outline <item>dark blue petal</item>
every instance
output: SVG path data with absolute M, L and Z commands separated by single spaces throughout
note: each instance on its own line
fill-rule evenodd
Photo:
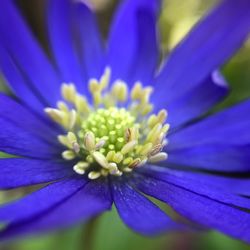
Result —
M 88 79 L 93 77 L 98 78 L 103 74 L 104 68 L 104 48 L 102 38 L 101 38 L 96 18 L 90 9 L 80 1 L 73 6 L 74 7 L 73 18 L 74 16 L 75 25 L 73 25 L 79 29 L 78 39 L 79 37 L 79 43 L 81 62 L 85 67 Z
M 160 180 L 167 181 L 170 175 L 174 175 L 180 178 L 184 178 L 188 180 L 195 183 L 197 182 L 202 183 L 210 187 L 214 187 L 218 190 L 225 192 L 239 195 L 243 195 L 250 196 L 250 191 L 249 187 L 250 183 L 250 178 L 243 178 L 242 176 L 238 177 L 234 177 L 204 173 L 187 171 L 175 170 L 164 167 L 154 166 L 153 165 L 142 168 L 138 171 L 148 175 L 149 174 L 155 178 Z
M 203 195 L 211 199 L 213 199 L 219 202 L 222 202 L 231 206 L 235 206 L 240 207 L 246 209 L 250 209 L 250 199 L 242 197 L 238 195 L 232 193 L 228 190 L 220 185 L 217 185 L 218 181 L 214 183 L 206 181 L 206 176 L 204 179 L 200 174 L 201 179 L 195 178 L 192 174 L 181 171 L 171 170 L 169 169 L 159 170 L 153 167 L 145 169 L 144 174 L 136 177 L 142 181 L 144 181 L 145 176 L 150 177 L 161 180 L 170 184 L 183 188 L 200 195 Z M 163 173 L 163 176 L 160 174 Z
M 141 81 L 145 85 L 152 85 L 153 80 L 158 62 L 159 58 L 158 35 L 156 27 L 156 16 L 151 13 L 153 12 L 146 10 L 138 10 L 137 17 L 137 32 L 138 36 L 137 41 L 137 50 L 133 64 L 131 68 L 131 73 L 129 77 L 129 83 L 133 83 L 137 81 Z
M 46 120 L 41 119 L 40 117 L 35 114 L 25 107 L 21 105 L 7 96 L 3 94 L 0 94 L 0 117 L 16 125 L 20 128 L 22 128 L 37 136 L 38 137 L 50 142 L 56 146 L 60 146 L 57 142 L 57 136 L 60 132 L 54 128 L 46 123 Z
M 0 208 L 0 221 L 6 223 L 16 223 L 22 221 L 28 220 L 59 205 L 63 202 L 70 197 L 80 189 L 88 182 L 83 178 L 79 179 L 69 179 L 63 180 L 59 182 L 53 183 L 22 198 L 12 202 L 4 204 Z
M 72 166 L 69 164 L 55 162 L 51 160 L 49 161 L 43 160 L 27 159 L 15 158 L 7 159 L 3 158 L 5 159 L 0 159 L 0 189 L 8 189 L 31 185 L 53 181 L 63 178 L 73 174 Z
M 156 88 L 155 91 L 156 93 L 152 95 L 154 105 L 157 109 L 164 108 L 168 110 L 168 121 L 171 125 L 171 130 L 190 121 L 206 113 L 216 104 L 220 101 L 228 94 L 229 90 L 228 86 L 223 78 L 218 71 L 216 71 L 211 74 L 212 75 L 196 87 L 186 93 L 182 96 L 174 100 L 167 104 L 164 98 L 159 97 L 163 90 L 160 88 Z
M 77 52 L 74 46 L 73 27 L 72 18 L 73 12 L 72 8 L 73 8 L 72 4 L 70 0 L 52 0 L 48 2 L 47 10 L 48 14 L 47 17 L 47 21 L 50 43 L 53 54 L 55 60 L 64 82 L 72 82 L 77 85 L 77 87 L 80 91 L 87 90 L 85 81 L 87 80 L 86 73 L 84 76 L 84 69 L 80 67 L 80 62 L 77 57 Z
M 112 185 L 114 202 L 120 216 L 126 225 L 137 232 L 142 233 L 140 234 L 150 235 L 162 232 L 166 230 L 175 230 L 180 227 L 173 221 L 161 210 L 154 204 L 127 184 L 119 182 L 113 182 Z
M 144 177 L 137 185 L 139 189 L 147 194 L 163 201 L 170 205 L 178 213 L 192 221 L 210 228 L 216 229 L 231 236 L 232 236 L 250 243 L 250 237 L 249 233 L 250 225 L 250 214 L 234 207 L 214 199 L 209 198 L 205 195 L 200 194 L 175 185 L 164 182 L 151 178 Z
M 111 209 L 112 204 L 112 200 L 109 189 L 107 183 L 99 180 L 97 181 L 91 181 L 81 189 L 50 210 L 32 219 L 18 223 L 13 223 L 8 226 L 5 230 L 0 233 L 0 238 L 4 239 L 25 234 L 32 234 L 49 230 L 61 228 L 70 226 L 77 223 L 81 223 L 96 215 L 109 209 Z
M 165 164 L 170 164 L 177 166 L 189 167 L 197 169 L 204 169 L 209 171 L 228 172 L 250 172 L 250 145 L 236 146 L 226 145 L 226 141 L 224 145 L 205 145 L 186 148 L 178 150 L 168 151 L 169 156 Z
M 239 104 L 210 116 L 211 117 L 206 118 L 201 121 L 187 127 L 168 136 L 169 144 L 166 150 L 173 150 L 190 147 L 206 144 L 220 144 L 224 145 L 225 143 L 235 145 L 240 145 L 249 144 L 250 140 L 250 135 L 249 131 L 250 125 L 250 118 L 248 114 L 250 109 L 250 99 Z
M 162 98 L 165 98 L 167 102 L 181 95 L 201 82 L 215 69 L 222 65 L 228 59 L 240 48 L 248 35 L 250 30 L 250 1 L 246 0 L 241 0 L 237 1 L 233 0 L 225 0 L 202 20 L 173 51 L 167 60 L 157 80 L 158 85 L 156 86 L 163 88 Z
M 149 67 L 149 71 L 152 75 L 152 61 L 154 64 L 157 54 L 155 42 L 155 37 L 150 37 L 150 41 L 148 36 L 155 35 L 156 16 L 159 8 L 160 2 L 159 0 L 148 1 L 146 0 L 140 0 L 136 1 L 132 0 L 126 0 L 121 3 L 112 23 L 108 44 L 108 64 L 111 67 L 113 75 L 113 79 L 120 79 L 129 80 L 130 73 L 131 75 L 135 67 L 134 63 L 138 60 L 141 64 L 146 55 L 148 60 L 144 61 L 146 71 Z M 138 77 L 142 72 L 141 65 L 138 71 Z M 142 20 L 145 16 L 145 22 Z M 152 58 L 148 57 L 149 53 Z M 152 42 L 151 45 L 148 41 Z M 149 27 L 145 26 L 149 24 Z
M 44 158 L 47 159 L 58 157 L 58 153 L 61 151 L 61 147 L 56 147 L 52 144 L 51 144 L 35 135 L 30 131 L 19 126 L 15 123 L 4 118 L 0 117 L 0 142 L 1 140 L 0 147 L 0 151 L 15 155 L 22 156 L 32 157 L 42 159 Z M 21 122 L 23 118 L 22 114 L 18 114 L 15 119 L 20 119 Z
M 13 93 L 21 99 L 23 103 L 27 104 L 30 107 L 39 113 L 42 113 L 45 105 L 44 101 L 36 95 L 34 90 L 27 85 L 27 81 L 20 71 L 18 66 L 15 63 L 4 47 L 0 44 L 0 70 Z
M 19 97 L 25 102 L 29 103 L 27 99 L 31 96 L 30 91 L 35 92 L 34 93 L 39 100 L 46 104 L 51 106 L 56 104 L 60 97 L 60 80 L 55 71 L 51 65 L 35 39 L 29 31 L 25 23 L 19 14 L 11 0 L 1 0 L 0 19 L 0 26 L 1 46 L 3 46 L 7 52 L 9 56 L 7 63 L 10 64 L 9 60 L 11 60 L 11 64 L 14 64 L 15 68 L 19 72 L 18 74 L 21 78 L 21 82 L 10 82 L 11 86 Z M 14 80 L 10 76 L 6 78 Z M 27 96 L 23 95 L 28 92 Z M 26 87 L 22 84 L 25 83 Z M 5 64 L 3 67 L 7 67 Z M 24 90 L 20 87 L 24 87 Z

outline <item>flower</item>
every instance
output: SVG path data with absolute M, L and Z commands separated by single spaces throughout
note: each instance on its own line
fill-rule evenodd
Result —
M 156 22 L 160 1 L 124 0 L 115 15 L 106 47 L 102 43 L 94 15 L 81 1 L 48 0 L 48 33 L 53 59 L 49 60 L 28 29 L 11 0 L 2 0 L 1 4 L 0 23 L 0 66 L 5 78 L 18 100 L 12 99 L 2 94 L 0 100 L 0 150 L 18 157 L 0 160 L 0 186 L 3 190 L 45 183 L 44 187 L 18 200 L 0 206 L 0 221 L 5 225 L 0 234 L 2 239 L 64 227 L 84 221 L 111 208 L 113 201 L 123 222 L 136 232 L 148 235 L 189 227 L 179 219 L 171 218 L 147 198 L 143 194 L 154 197 L 170 205 L 175 211 L 195 224 L 220 231 L 233 237 L 250 242 L 250 220 L 249 179 L 233 177 L 232 173 L 244 174 L 249 173 L 250 141 L 249 127 L 250 121 L 248 114 L 250 104 L 249 99 L 235 106 L 211 115 L 206 112 L 226 96 L 229 90 L 225 81 L 217 69 L 242 45 L 250 30 L 250 2 L 246 0 L 224 0 L 196 25 L 183 41 L 175 48 L 158 70 L 159 50 Z

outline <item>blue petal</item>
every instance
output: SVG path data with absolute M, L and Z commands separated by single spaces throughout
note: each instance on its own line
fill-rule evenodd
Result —
M 189 167 L 197 169 L 202 169 L 210 171 L 225 172 L 250 172 L 250 164 L 249 166 L 250 158 L 250 145 L 238 146 L 233 146 L 224 144 L 226 145 L 205 145 L 186 148 L 178 150 L 168 151 L 169 156 L 166 162 L 166 164 L 177 166 Z
M 22 156 L 32 157 L 40 159 L 49 159 L 53 158 L 58 157 L 61 148 L 54 145 L 45 141 L 32 133 L 28 130 L 21 127 L 11 121 L 7 120 L 4 118 L 0 117 L 0 142 L 1 140 L 0 147 L 0 151 L 15 155 Z M 23 117 L 21 113 L 16 118 L 22 121 Z
M 156 88 L 155 91 L 156 93 L 152 95 L 154 105 L 158 109 L 164 108 L 168 110 L 168 121 L 171 125 L 171 129 L 174 129 L 208 112 L 209 108 L 210 109 L 220 101 L 228 94 L 229 90 L 228 86 L 223 78 L 218 71 L 216 71 L 211 74 L 212 75 L 196 87 L 192 89 L 183 95 L 167 104 L 164 98 L 159 97 L 163 90 Z
M 250 183 L 250 179 L 241 177 L 231 177 L 198 172 L 175 170 L 164 167 L 154 166 L 151 165 L 141 169 L 138 171 L 144 174 L 151 174 L 151 176 L 160 180 L 167 181 L 170 175 L 174 175 L 180 178 L 185 178 L 191 183 L 202 183 L 209 187 L 213 187 L 217 189 L 217 191 L 221 191 L 233 194 L 241 195 L 250 196 L 250 191 L 249 187 Z
M 167 146 L 167 150 L 173 150 L 190 147 L 206 144 L 225 144 L 240 145 L 249 144 L 250 140 L 250 135 L 249 131 L 250 125 L 250 118 L 247 114 L 249 113 L 250 105 L 250 99 L 239 104 L 210 116 L 211 117 L 206 118 L 201 121 L 187 127 L 168 136 L 169 141 L 169 145 Z
M 156 37 L 150 37 L 155 35 L 156 16 L 159 8 L 160 2 L 159 0 L 148 1 L 144 0 L 140 0 L 136 1 L 132 0 L 126 0 L 121 3 L 112 23 L 111 29 L 108 42 L 108 54 L 107 59 L 112 71 L 112 75 L 113 79 L 123 79 L 129 81 L 130 74 L 132 74 L 137 60 L 142 64 L 142 61 L 147 55 L 147 61 L 144 60 L 145 66 L 145 70 L 149 69 L 150 74 L 152 74 L 152 64 L 157 56 L 155 41 Z M 138 77 L 142 70 L 141 65 L 138 71 Z M 145 16 L 145 22 L 142 20 Z M 149 24 L 149 27 L 145 26 Z M 152 56 L 152 58 L 148 57 L 148 56 Z M 146 30 L 147 28 L 151 30 Z M 154 68 L 156 65 L 153 65 Z
M 27 28 L 25 23 L 19 14 L 11 0 L 1 0 L 0 21 L 0 26 L 1 44 L 7 52 L 9 56 L 7 63 L 10 64 L 10 59 L 12 65 L 19 73 L 15 72 L 16 77 L 21 78 L 21 82 L 10 82 L 11 86 L 19 97 L 25 102 L 29 103 L 28 99 L 31 95 L 31 90 L 39 100 L 51 106 L 56 104 L 60 97 L 59 87 L 61 82 L 58 76 L 45 55 L 39 46 L 39 45 Z M 15 79 L 9 76 L 8 78 L 13 80 Z M 29 93 L 26 97 L 24 93 Z M 5 65 L 2 67 L 6 68 L 8 66 Z M 24 90 L 20 87 L 23 86 Z M 5 62 L 1 60 L 3 64 Z
M 168 102 L 181 95 L 201 82 L 215 69 L 222 65 L 228 59 L 240 48 L 250 32 L 250 1 L 246 0 L 241 0 L 237 1 L 231 0 L 225 0 L 202 20 L 173 51 L 167 60 L 157 80 L 156 80 L 158 88 L 163 88 L 162 97 Z M 170 92 L 172 94 L 165 95 Z
M 53 208 L 37 217 L 23 221 L 19 223 L 13 223 L 8 226 L 5 230 L 0 233 L 0 238 L 4 239 L 25 234 L 31 234 L 43 232 L 43 231 L 57 229 L 67 227 L 77 223 L 81 223 L 98 214 L 107 210 L 111 209 L 112 204 L 112 200 L 107 183 L 100 181 L 91 181 L 76 193 L 67 198 L 62 202 Z
M 174 210 L 190 220 L 210 228 L 216 229 L 231 236 L 232 236 L 250 243 L 250 237 L 249 233 L 250 225 L 250 214 L 234 207 L 206 196 L 186 189 L 179 186 L 164 182 L 151 178 L 144 177 L 137 185 L 139 189 L 147 194 L 163 201 L 170 205 Z
M 167 169 L 162 170 L 156 168 L 158 167 L 152 167 L 147 169 L 143 175 L 134 178 L 138 178 L 143 182 L 146 174 L 146 179 L 150 177 L 161 180 L 170 184 L 175 185 L 201 195 L 203 195 L 211 199 L 213 199 L 219 202 L 222 202 L 231 206 L 235 206 L 240 207 L 246 209 L 250 209 L 250 199 L 242 197 L 238 195 L 232 193 L 228 190 L 220 185 L 218 185 L 218 181 L 214 183 L 206 181 L 206 176 L 204 179 L 200 174 L 200 179 L 196 178 L 189 173 L 186 174 L 184 171 L 178 171 Z
M 68 179 L 58 182 L 50 184 L 45 187 L 30 194 L 22 198 L 12 202 L 4 204 L 0 208 L 0 221 L 6 223 L 16 223 L 21 221 L 28 220 L 34 217 L 53 208 L 58 205 L 62 202 L 70 197 L 80 189 L 88 182 L 83 178 L 79 179 Z
M 45 105 L 46 105 L 44 101 L 38 97 L 32 89 L 27 85 L 28 81 L 24 77 L 20 71 L 20 69 L 15 63 L 4 47 L 0 44 L 0 70 L 13 93 L 17 96 L 26 104 L 33 109 L 38 113 L 42 112 Z
M 48 2 L 47 10 L 48 14 L 47 17 L 47 21 L 50 43 L 53 54 L 58 68 L 61 74 L 62 78 L 64 82 L 72 82 L 77 85 L 77 88 L 82 91 L 83 90 L 87 91 L 86 82 L 87 78 L 83 68 L 80 67 L 80 62 L 77 56 L 77 52 L 74 46 L 73 28 L 72 19 L 73 13 L 71 1 L 67 0 L 52 0 Z
M 150 235 L 162 232 L 166 230 L 175 230 L 180 227 L 166 215 L 166 214 L 150 201 L 127 184 L 119 182 L 113 182 L 112 184 L 113 196 L 116 207 L 120 216 L 126 225 L 137 232 L 142 233 L 140 234 Z
M 85 67 L 88 79 L 93 77 L 98 78 L 103 74 L 104 68 L 104 47 L 102 39 L 100 35 L 99 29 L 97 24 L 97 20 L 92 12 L 86 5 L 79 1 L 74 6 L 74 14 L 73 12 L 75 25 L 79 30 L 79 42 L 81 62 Z
M 42 160 L 28 159 L 12 158 L 10 159 L 0 159 L 0 189 L 8 189 L 31 185 L 53 181 L 63 178 L 73 174 L 72 166 L 69 164 L 55 162 L 51 160 L 50 161 Z
M 158 35 L 156 27 L 156 17 L 150 11 L 144 10 L 138 10 L 137 15 L 137 32 L 138 36 L 137 41 L 137 53 L 133 62 L 131 73 L 129 77 L 129 83 L 133 83 L 140 80 L 143 84 L 152 85 L 153 80 L 156 69 L 158 63 L 159 57 Z
M 57 142 L 57 136 L 61 131 L 57 130 L 54 126 L 50 126 L 50 122 L 48 119 L 48 123 L 47 125 L 47 121 L 42 119 L 37 115 L 32 112 L 27 108 L 26 107 L 21 105 L 9 97 L 5 95 L 0 93 L 0 117 L 18 126 L 18 127 L 28 131 L 38 137 L 50 142 L 50 144 L 54 144 L 56 146 L 60 146 Z

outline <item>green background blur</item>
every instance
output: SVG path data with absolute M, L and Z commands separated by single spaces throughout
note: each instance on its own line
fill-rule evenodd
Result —
M 138 249 L 151 250 L 191 250 L 195 249 L 200 250 L 210 250 L 239 249 L 241 250 L 250 249 L 250 247 L 239 241 L 231 239 L 217 232 L 191 233 L 173 233 L 153 238 L 146 238 L 136 234 L 131 231 L 122 223 L 114 208 L 112 212 L 108 212 L 104 214 L 99 218 L 94 236 L 94 249 L 97 250 L 134 250 Z M 167 54 L 174 46 L 188 31 L 192 25 L 196 23 L 203 14 L 217 2 L 216 0 L 205 1 L 199 0 L 165 0 L 159 24 L 161 32 L 162 48 L 163 54 Z M 11 242 L 7 244 L 0 244 L 0 250 L 50 250 L 55 249 L 66 250 L 77 249 L 88 250 L 85 246 L 86 235 L 86 230 L 81 224 L 74 228 L 22 240 Z M 224 102 L 218 106 L 218 109 L 231 105 L 245 98 L 250 96 L 250 42 L 248 41 L 242 49 L 224 66 L 223 71 L 226 78 L 231 86 L 232 92 Z M 30 1 L 26 0 L 18 0 L 17 3 L 30 24 L 34 32 L 46 50 L 48 45 L 46 42 L 44 28 L 41 24 L 43 20 L 43 5 L 45 1 L 41 0 Z M 111 15 L 118 1 L 102 0 L 93 0 L 95 8 L 98 14 L 103 34 L 106 34 L 108 29 Z M 13 199 L 20 195 L 20 192 L 9 191 L 8 193 L 0 192 L 0 203 L 5 202 L 10 197 Z M 0 90 L 8 92 L 7 88 L 2 84 L 0 84 Z M 5 156 L 0 153 L 0 158 Z

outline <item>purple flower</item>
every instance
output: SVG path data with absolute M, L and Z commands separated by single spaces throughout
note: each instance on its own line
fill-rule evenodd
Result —
M 0 222 L 6 225 L 0 233 L 2 239 L 64 227 L 83 222 L 94 216 L 111 208 L 113 201 L 124 224 L 135 231 L 147 235 L 190 227 L 179 220 L 175 221 L 143 195 L 149 195 L 167 203 L 178 213 L 192 222 L 205 228 L 217 230 L 250 243 L 250 199 L 250 180 L 246 178 L 236 178 L 250 172 L 250 133 L 249 100 L 209 116 L 206 112 L 224 98 L 230 90 L 217 69 L 242 45 L 250 30 L 250 0 L 224 0 L 202 20 L 172 52 L 159 68 L 159 48 L 156 24 L 160 1 L 134 0 L 124 0 L 115 15 L 107 43 L 102 42 L 93 13 L 80 1 L 48 0 L 48 31 L 52 60 L 46 55 L 30 32 L 11 1 L 2 0 L 0 12 L 0 66 L 4 76 L 17 99 L 12 99 L 2 94 L 0 100 L 0 150 L 19 157 L 0 160 L 0 188 L 4 190 L 44 183 L 46 186 L 18 200 L 0 206 Z

